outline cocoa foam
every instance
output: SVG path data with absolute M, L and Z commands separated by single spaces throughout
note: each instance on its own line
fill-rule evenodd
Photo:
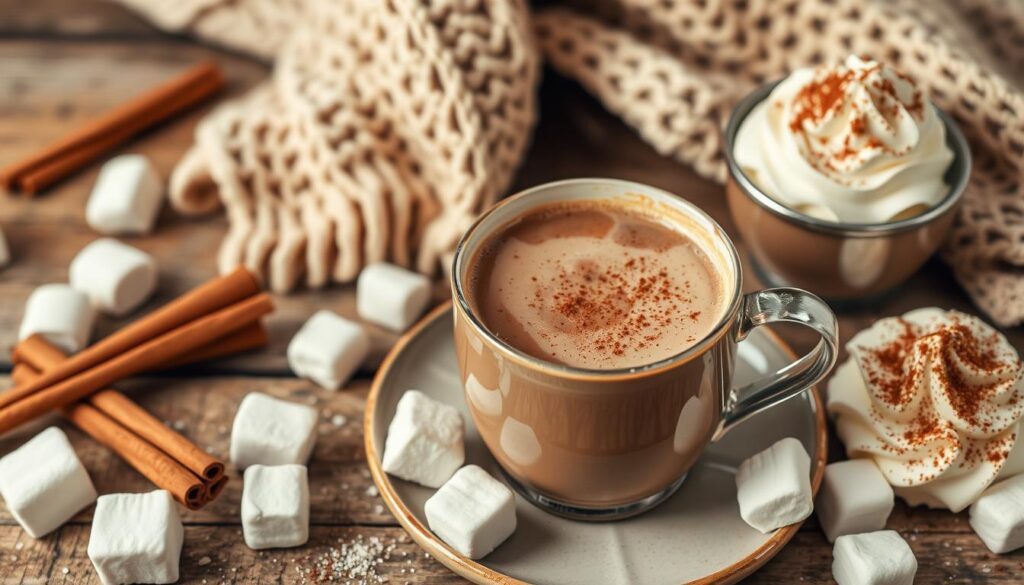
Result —
M 710 333 L 721 316 L 725 302 L 721 277 L 702 249 L 681 231 L 623 205 L 600 202 L 570 202 L 540 208 L 498 231 L 479 251 L 471 286 L 473 301 L 487 328 L 506 343 L 537 358 L 581 368 L 608 369 L 636 367 L 657 362 L 685 351 Z

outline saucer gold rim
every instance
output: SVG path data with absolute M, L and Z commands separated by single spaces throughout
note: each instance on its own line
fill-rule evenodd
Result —
M 404 334 L 399 339 L 380 365 L 367 397 L 364 415 L 364 437 L 365 453 L 372 478 L 385 504 L 412 539 L 430 555 L 455 573 L 475 583 L 483 585 L 528 585 L 523 581 L 497 572 L 480 563 L 462 555 L 437 538 L 412 512 L 404 503 L 380 465 L 380 453 L 384 446 L 376 444 L 375 412 L 382 385 L 398 357 L 409 343 L 438 319 L 450 314 L 453 305 L 449 301 L 433 309 Z M 750 575 L 776 555 L 796 533 L 802 525 L 802 521 L 777 530 L 760 546 L 744 558 L 716 572 L 685 584 L 690 585 L 733 584 Z M 811 491 L 816 495 L 821 483 L 827 459 L 827 426 L 825 416 L 825 406 L 818 388 L 814 387 L 810 391 L 814 401 L 816 451 L 813 456 L 815 465 Z M 777 346 L 793 359 L 797 357 L 790 347 L 772 331 L 764 331 Z

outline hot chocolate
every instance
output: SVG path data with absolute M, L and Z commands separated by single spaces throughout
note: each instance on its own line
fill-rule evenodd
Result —
M 706 336 L 720 319 L 725 303 L 721 278 L 702 249 L 679 230 L 622 203 L 589 201 L 560 203 L 536 210 L 499 231 L 484 244 L 476 261 L 471 286 L 473 301 L 487 329 L 512 346 L 539 359 L 587 369 L 613 369 L 643 366 L 677 355 Z

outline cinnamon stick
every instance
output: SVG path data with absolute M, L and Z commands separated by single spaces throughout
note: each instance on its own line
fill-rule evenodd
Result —
M 183 111 L 220 91 L 224 85 L 224 76 L 214 62 L 207 61 L 194 66 L 182 74 L 124 103 L 91 122 L 48 145 L 36 153 L 1 170 L 0 183 L 8 189 L 17 188 L 29 194 L 33 194 L 66 176 L 143 131 Z
M 207 346 L 187 354 L 160 366 L 160 370 L 167 370 L 179 366 L 202 362 L 239 354 L 264 347 L 268 344 L 269 340 L 268 332 L 264 324 L 260 320 L 255 322 L 212 342 Z
M 52 370 L 48 370 L 30 383 L 20 384 L 0 395 L 0 410 L 35 393 L 135 348 L 146 342 L 206 315 L 232 305 L 259 292 L 260 286 L 255 276 L 242 267 L 229 274 L 209 281 L 68 358 Z M 255 316 L 247 321 L 255 321 Z
M 206 482 L 217 481 L 224 473 L 224 464 L 204 451 L 180 434 L 168 428 L 159 420 L 126 396 L 116 390 L 104 389 L 87 398 L 90 405 L 162 451 Z M 35 335 L 18 344 L 18 355 L 23 361 L 18 363 L 27 365 L 39 372 L 58 366 L 66 357 L 62 352 L 48 343 L 42 336 Z
M 38 390 L 0 408 L 0 435 L 49 411 L 69 405 L 120 379 L 153 369 L 207 345 L 217 339 L 240 329 L 273 309 L 272 299 L 266 294 L 259 294 L 179 327 L 134 347 L 86 370 Z M 12 392 L 21 388 L 31 388 L 33 384 L 18 385 Z M 58 366 L 55 370 L 75 359 L 70 358 Z
M 179 502 L 191 509 L 198 509 L 211 500 L 207 487 L 200 479 L 175 460 L 92 406 L 79 403 L 62 410 L 62 414 L 87 434 L 113 451 L 158 487 L 168 490 Z M 21 363 L 14 368 L 11 375 L 18 382 L 27 382 L 40 374 L 27 364 Z M 218 494 L 224 487 L 219 486 Z
M 212 501 L 219 497 L 229 480 L 228 476 L 225 475 L 207 486 L 207 502 Z

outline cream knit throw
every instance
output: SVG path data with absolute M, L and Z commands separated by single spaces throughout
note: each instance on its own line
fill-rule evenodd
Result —
M 726 172 L 721 150 L 721 132 L 733 102 L 758 84 L 785 75 L 789 70 L 823 62 L 838 62 L 850 53 L 870 56 L 909 73 L 929 90 L 934 103 L 954 116 L 973 145 L 974 171 L 958 220 L 943 255 L 977 304 L 1002 326 L 1024 322 L 1024 3 L 1017 0 L 576 0 L 574 10 L 558 7 L 542 11 L 534 17 L 534 28 L 549 65 L 580 82 L 663 153 L 693 165 L 702 174 L 722 183 Z
M 218 192 L 232 223 L 220 257 L 223 269 L 241 262 L 268 275 L 275 290 L 289 290 L 303 274 L 309 286 L 352 279 L 363 264 L 386 257 L 430 273 L 474 214 L 502 192 L 522 154 L 534 114 L 535 65 L 524 7 L 513 0 L 185 0 L 173 3 L 148 0 L 120 0 L 147 13 L 161 27 L 192 32 L 207 39 L 264 57 L 278 56 L 273 82 L 240 102 L 226 105 L 199 128 L 197 143 L 173 176 L 172 197 L 179 210 L 206 211 L 216 207 Z M 533 28 L 550 66 L 582 83 L 661 152 L 693 166 L 702 174 L 721 183 L 725 176 L 720 133 L 732 104 L 756 85 L 810 64 L 839 61 L 852 52 L 884 61 L 916 77 L 939 106 L 954 116 L 973 145 L 974 174 L 944 256 L 977 304 L 1002 326 L 1024 322 L 1024 3 L 1011 0 L 570 0 L 534 15 Z
M 165 29 L 186 31 L 262 58 L 276 57 L 272 79 L 243 98 L 223 105 L 198 126 L 195 145 L 174 170 L 170 185 L 172 205 L 186 213 L 205 213 L 224 205 L 231 226 L 218 254 L 221 271 L 244 265 L 264 276 L 274 291 L 287 291 L 301 283 L 313 287 L 355 279 L 363 265 L 386 260 L 427 273 L 435 273 L 475 215 L 504 193 L 525 150 L 535 116 L 535 89 L 538 67 L 525 4 L 515 0 L 207 0 L 124 0 Z

